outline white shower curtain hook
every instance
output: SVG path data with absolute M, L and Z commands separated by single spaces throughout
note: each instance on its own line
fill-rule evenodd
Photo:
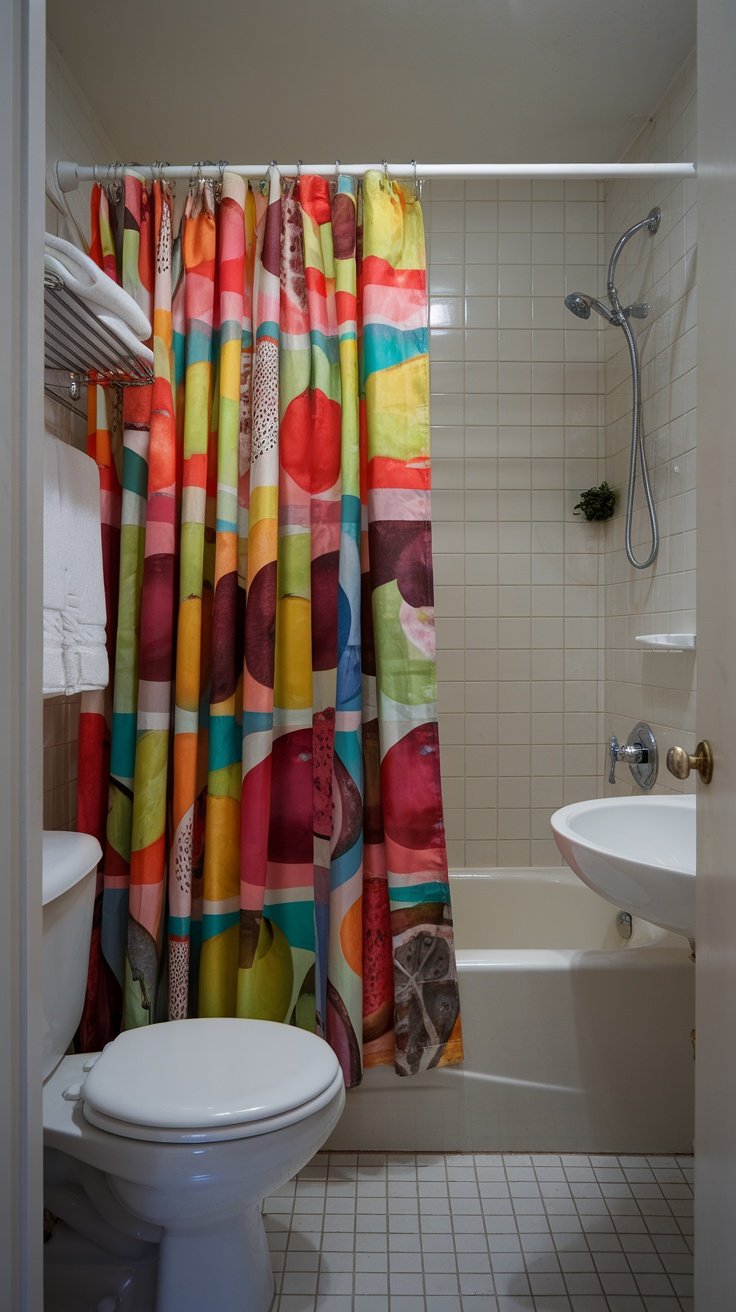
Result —
M 297 160 L 297 182 L 301 181 L 302 168 L 303 164 L 303 160 L 301 158 Z
M 335 180 L 338 181 L 340 174 L 340 161 L 338 157 L 335 161 Z

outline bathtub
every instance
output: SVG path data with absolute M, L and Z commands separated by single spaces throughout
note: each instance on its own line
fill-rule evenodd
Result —
M 340 1150 L 605 1152 L 640 1153 L 691 1152 L 693 1134 L 693 1082 L 694 968 L 686 940 L 634 918 L 632 938 L 623 940 L 616 926 L 617 909 L 583 885 L 569 869 L 457 870 L 451 876 L 465 1048 L 465 1063 L 402 1079 L 386 1068 L 368 1070 L 360 1087 L 348 1093 L 346 1110 L 327 1147 Z

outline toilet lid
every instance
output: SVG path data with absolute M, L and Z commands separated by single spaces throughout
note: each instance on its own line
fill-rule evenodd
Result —
M 339 1088 L 339 1062 L 327 1042 L 301 1029 L 273 1022 L 230 1018 L 209 1018 L 168 1022 L 123 1032 L 106 1047 L 87 1075 L 82 1088 L 85 1116 L 91 1123 L 122 1136 L 185 1141 L 236 1137 L 260 1132 L 265 1121 L 284 1125 L 315 1104 L 320 1105 Z

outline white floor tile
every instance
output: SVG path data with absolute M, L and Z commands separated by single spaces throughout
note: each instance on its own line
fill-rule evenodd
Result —
M 273 1312 L 692 1312 L 692 1158 L 566 1154 L 321 1154 L 294 1180 L 280 1187 L 263 1207 L 277 1290 Z

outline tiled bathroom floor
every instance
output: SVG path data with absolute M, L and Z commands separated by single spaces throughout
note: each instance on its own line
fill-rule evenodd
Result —
M 688 1157 L 321 1153 L 297 1178 L 268 1199 L 264 1209 L 277 1286 L 274 1312 L 692 1312 L 692 1159 Z

